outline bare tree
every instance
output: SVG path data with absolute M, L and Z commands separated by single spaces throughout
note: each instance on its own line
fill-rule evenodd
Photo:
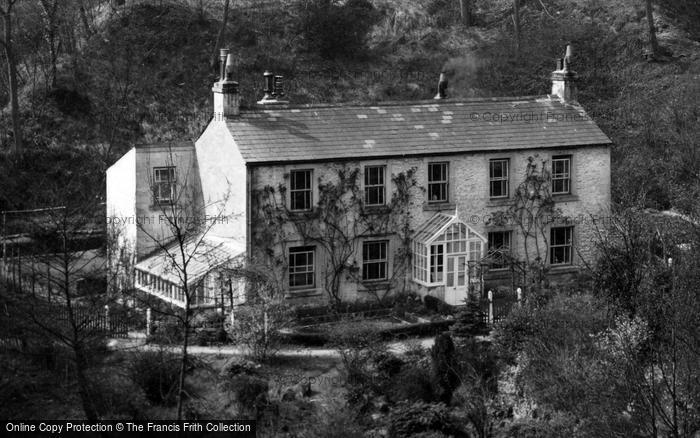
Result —
M 51 73 L 51 86 L 55 88 L 57 79 L 57 62 L 59 45 L 58 32 L 59 23 L 58 20 L 58 8 L 60 3 L 59 0 L 39 0 L 42 8 L 42 18 L 44 22 L 44 36 L 49 49 Z
M 8 65 L 8 74 L 10 90 L 10 104 L 13 127 L 14 145 L 14 151 L 19 153 L 22 149 L 22 136 L 18 97 L 18 86 L 17 61 L 13 39 L 13 9 L 19 0 L 3 0 L 0 4 L 0 16 L 2 20 L 4 31 L 0 43 L 4 50 Z
M 652 58 L 658 56 L 659 52 L 659 47 L 656 35 L 656 28 L 654 24 L 653 9 L 652 0 L 645 0 L 645 6 L 647 22 L 649 30 L 649 42 L 651 54 Z
M 548 241 L 547 230 L 552 221 L 558 218 L 563 219 L 552 198 L 550 186 L 551 183 L 547 160 L 543 159 L 538 162 L 537 156 L 530 156 L 528 160 L 523 181 L 518 186 L 513 195 L 513 200 L 507 210 L 494 213 L 491 225 L 514 224 L 523 243 L 523 254 L 516 254 L 510 247 L 496 255 L 501 258 L 524 277 L 526 283 L 539 288 L 545 278 L 548 255 Z
M 16 316 L 27 322 L 27 338 L 39 337 L 51 345 L 58 345 L 68 350 L 75 374 L 79 398 L 86 418 L 91 421 L 99 420 L 99 408 L 94 398 L 93 382 L 89 373 L 98 363 L 110 330 L 105 307 L 114 303 L 113 297 L 108 294 L 104 286 L 106 278 L 106 263 L 102 249 L 95 249 L 95 241 L 103 238 L 100 229 L 102 212 L 99 200 L 83 181 L 76 177 L 54 190 L 55 199 L 63 204 L 60 208 L 42 209 L 40 213 L 24 217 L 25 233 L 31 243 L 23 247 L 24 255 L 16 251 L 14 261 L 19 272 L 13 283 L 13 293 L 7 296 L 10 307 Z M 85 278 L 98 280 L 81 287 Z
M 471 25 L 471 0 L 459 0 L 460 8 L 460 15 L 462 24 L 467 27 Z
M 214 48 L 215 48 L 214 52 L 212 56 L 210 64 L 213 69 L 219 59 L 219 55 L 218 50 L 222 45 L 225 35 L 227 25 L 228 21 L 229 12 L 230 0 L 225 0 L 223 10 L 221 23 Z
M 202 205 L 197 193 L 197 187 L 189 170 L 176 169 L 180 172 L 177 176 L 177 183 L 173 179 L 167 202 L 159 201 L 164 188 L 149 175 L 148 180 L 159 214 L 160 230 L 154 230 L 142 223 L 138 224 L 139 228 L 154 246 L 154 253 L 158 255 L 159 272 L 175 277 L 177 291 L 182 298 L 182 309 L 171 306 L 160 307 L 160 311 L 177 320 L 182 333 L 180 368 L 178 382 L 177 409 L 177 418 L 181 420 L 183 412 L 183 403 L 186 396 L 185 381 L 189 363 L 189 350 L 192 321 L 196 311 L 197 293 L 203 285 L 201 280 L 219 268 L 225 269 L 217 255 L 221 247 L 211 244 L 208 240 L 208 234 L 219 221 L 236 219 L 222 215 L 227 199 L 216 200 L 214 204 L 222 206 L 215 217 L 206 217 L 207 206 Z M 148 305 L 161 300 L 151 295 L 140 297 L 141 303 Z M 175 170 L 174 153 L 170 150 L 167 165 Z M 194 272 L 194 265 L 199 265 L 198 271 Z M 227 263 L 232 260 L 222 260 Z
M 521 44 L 521 25 L 520 4 L 520 0 L 513 0 L 513 11 L 512 16 L 514 27 L 514 38 L 516 56 L 520 54 Z

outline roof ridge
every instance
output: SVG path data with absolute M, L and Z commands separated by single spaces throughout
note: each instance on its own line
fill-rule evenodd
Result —
M 265 106 L 261 105 L 245 106 L 241 106 L 241 114 L 250 113 L 258 113 L 268 111 L 281 111 L 309 109 L 359 108 L 385 107 L 398 106 L 416 106 L 452 104 L 461 103 L 490 102 L 502 102 L 522 100 L 530 100 L 534 101 L 551 98 L 551 95 L 529 95 L 527 96 L 489 97 L 479 97 L 454 99 L 450 98 L 446 99 L 432 99 L 397 101 L 387 101 L 368 103 L 322 103 L 273 105 Z

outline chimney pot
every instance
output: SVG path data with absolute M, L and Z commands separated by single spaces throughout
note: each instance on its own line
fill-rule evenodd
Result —
M 444 72 L 441 72 L 439 77 L 438 90 L 438 91 L 434 99 L 446 99 L 447 97 L 447 91 L 448 81 Z
M 571 64 L 571 58 L 573 51 L 571 45 L 568 44 L 565 57 L 557 59 L 557 70 L 554 71 L 551 76 L 552 84 L 552 90 L 551 95 L 557 97 L 564 102 L 576 102 L 576 86 L 577 74 L 570 68 Z
M 274 76 L 272 72 L 266 70 L 263 74 L 264 78 L 264 95 L 262 100 L 268 100 L 273 99 L 274 91 Z
M 228 52 L 226 60 L 225 73 L 225 80 L 228 82 L 233 82 L 233 79 L 235 64 L 234 56 Z
M 220 49 L 220 79 L 213 85 L 214 115 L 214 120 L 225 120 L 226 117 L 239 115 L 240 111 L 240 97 L 238 87 L 238 83 L 233 80 L 234 68 L 235 61 L 233 56 L 228 49 Z
M 229 57 L 229 49 L 222 48 L 221 50 L 220 48 L 220 58 L 219 67 L 220 73 L 219 80 L 222 81 L 225 79 L 225 71 L 228 55 Z
M 567 44 L 565 56 L 567 58 L 572 58 L 573 56 L 573 48 L 571 44 L 569 44 L 568 46 Z
M 284 95 L 283 84 L 283 76 L 279 75 L 274 76 L 273 96 L 278 99 L 283 97 Z

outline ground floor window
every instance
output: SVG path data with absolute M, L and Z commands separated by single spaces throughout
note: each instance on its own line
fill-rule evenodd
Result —
M 363 243 L 362 280 L 382 280 L 387 279 L 388 265 L 388 260 L 387 256 L 388 250 L 388 241 L 365 241 Z
M 573 238 L 573 227 L 568 227 L 552 227 L 550 231 L 550 263 L 554 265 L 572 264 Z
M 315 247 L 297 247 L 289 249 L 289 284 L 290 288 L 305 288 L 314 287 L 315 283 L 315 265 L 314 261 Z

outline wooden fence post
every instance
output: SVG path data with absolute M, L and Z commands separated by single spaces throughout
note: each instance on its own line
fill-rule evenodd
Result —
M 110 319 L 109 305 L 105 305 L 104 307 L 105 315 L 105 327 L 107 331 L 111 332 L 111 328 Z
M 522 304 L 522 290 L 521 288 L 517 288 L 516 291 L 517 301 L 517 303 L 520 307 Z
M 151 314 L 151 309 L 147 307 L 146 312 L 146 336 L 148 339 L 151 335 L 152 328 L 151 323 L 152 325 Z
M 493 324 L 494 320 L 493 296 L 493 293 L 490 289 L 488 292 L 489 309 L 488 307 L 488 318 L 489 324 Z

